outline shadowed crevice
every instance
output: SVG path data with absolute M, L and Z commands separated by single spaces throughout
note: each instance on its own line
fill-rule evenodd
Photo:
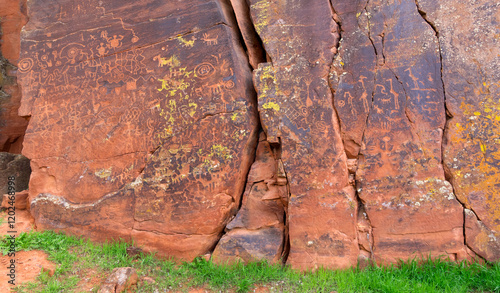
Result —
M 446 121 L 442 132 L 441 149 L 441 160 L 440 164 L 442 165 L 444 170 L 445 180 L 449 182 L 452 188 L 454 196 L 458 203 L 462 204 L 463 210 L 463 231 L 464 245 L 474 253 L 475 255 L 485 261 L 485 258 L 479 255 L 472 247 L 468 245 L 467 241 L 466 224 L 466 210 L 469 209 L 477 218 L 480 221 L 476 214 L 471 207 L 466 205 L 464 202 L 460 201 L 456 195 L 454 183 L 452 179 L 451 173 L 448 168 L 444 162 L 445 152 L 445 146 L 447 143 L 447 136 L 446 136 L 448 128 L 450 122 L 453 117 L 447 106 L 447 98 L 446 89 L 443 77 L 443 59 L 441 47 L 440 36 L 437 26 L 430 20 L 428 19 L 427 14 L 418 3 L 418 0 L 415 0 L 415 4 L 418 12 L 422 18 L 429 26 L 433 31 L 437 40 L 438 45 L 438 49 L 440 61 L 440 78 L 442 85 L 444 101 L 444 105 L 446 117 Z

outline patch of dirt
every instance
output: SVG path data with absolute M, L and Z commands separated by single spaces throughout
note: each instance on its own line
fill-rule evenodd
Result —
M 11 260 L 15 260 L 15 284 L 16 286 L 23 283 L 34 281 L 42 271 L 46 271 L 51 275 L 53 274 L 57 265 L 47 259 L 47 255 L 44 251 L 33 250 L 31 251 L 22 251 L 16 252 L 15 256 L 11 258 L 7 255 L 0 257 L 0 292 L 10 292 L 14 286 L 7 282 L 12 279 L 6 274 L 10 273 L 7 267 L 11 265 Z
M 80 271 L 78 274 L 80 280 L 76 286 L 77 291 L 80 292 L 96 292 L 103 283 L 106 278 L 105 274 L 104 274 L 100 271 L 94 270 L 96 269 L 92 269 L 90 270 Z

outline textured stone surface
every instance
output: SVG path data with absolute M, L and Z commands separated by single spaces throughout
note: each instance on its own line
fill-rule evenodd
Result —
M 31 172 L 29 159 L 28 159 L 22 155 L 18 155 L 4 152 L 0 152 L 0 194 L 7 194 L 8 192 L 9 181 L 14 181 L 15 191 L 18 192 L 28 189 L 28 186 Z M 9 180 L 9 177 L 14 177 L 14 180 Z
M 438 6 L 434 1 L 419 1 L 420 9 L 426 13 L 428 19 L 436 28 L 439 33 L 443 63 L 443 78 L 446 94 L 446 106 L 452 118 L 448 122 L 445 134 L 444 157 L 446 167 L 458 199 L 469 209 L 473 210 L 484 226 L 498 236 L 500 232 L 500 198 L 497 193 L 500 186 L 500 148 L 498 134 L 500 130 L 500 39 L 500 3 L 493 1 L 440 1 Z M 490 247 L 485 249 L 489 251 L 499 250 L 500 244 L 500 236 L 494 242 L 466 233 L 466 243 L 472 247 Z M 492 260 L 500 257 L 498 253 L 492 258 L 490 253 L 484 254 L 477 252 L 482 256 Z
M 312 268 L 320 266 L 340 268 L 349 266 L 356 262 L 358 251 L 355 222 L 357 204 L 354 197 L 354 188 L 349 184 L 346 157 L 340 135 L 336 114 L 332 104 L 332 95 L 327 78 L 338 40 L 338 28 L 332 17 L 332 11 L 328 2 L 288 2 L 250 1 L 253 22 L 273 63 L 260 64 L 258 69 L 254 71 L 254 81 L 258 94 L 259 111 L 263 128 L 266 132 L 268 142 L 281 145 L 281 155 L 278 159 L 283 168 L 283 179 L 287 180 L 290 192 L 288 208 L 288 218 L 290 245 L 288 263 L 297 268 Z
M 123 267 L 119 268 L 114 268 L 110 276 L 106 279 L 104 283 L 101 287 L 98 292 L 101 293 L 118 293 L 127 292 L 136 286 L 138 281 L 138 275 L 135 269 L 130 267 Z
M 487 227 L 483 222 L 479 221 L 477 217 L 473 211 L 465 208 L 465 230 L 467 241 L 467 243 L 474 252 L 488 260 L 495 261 L 500 259 L 500 246 L 498 241 L 498 237 L 500 237 L 500 233 Z
M 14 153 L 21 153 L 23 137 L 25 131 L 28 123 L 26 119 L 18 116 L 18 110 L 21 100 L 21 91 L 18 86 L 16 80 L 16 66 L 19 58 L 20 50 L 20 33 L 22 26 L 27 22 L 25 0 L 0 0 L 0 99 L 0 151 L 6 151 Z
M 20 192 L 16 192 L 14 195 L 14 199 L 12 201 L 12 195 L 6 194 L 3 195 L 1 205 L 2 208 L 8 208 L 14 206 L 16 210 L 23 210 L 27 208 L 28 204 L 28 198 L 29 192 L 26 190 Z
M 421 16 L 414 1 L 371 1 L 362 3 L 333 1 L 333 8 L 338 12 L 341 25 L 345 33 L 332 69 L 332 84 L 335 89 L 335 105 L 348 135 L 344 135 L 346 150 L 351 156 L 358 153 L 359 138 L 362 138 L 358 167 L 356 177 L 358 194 L 364 205 L 372 230 L 366 229 L 366 223 L 360 222 L 361 230 L 368 231 L 367 238 L 373 238 L 373 246 L 368 251 L 376 261 L 383 262 L 423 255 L 449 255 L 453 258 L 465 249 L 463 235 L 463 208 L 454 196 L 452 186 L 445 179 L 442 163 L 441 148 L 443 130 L 445 123 L 444 95 L 440 73 L 441 68 L 438 41 L 434 31 Z M 364 249 L 371 244 L 364 241 Z
M 30 190 L 31 208 L 39 228 L 63 229 L 98 239 L 116 237 L 137 239 L 137 244 L 185 259 L 206 253 L 213 247 L 224 227 L 238 207 L 257 140 L 257 119 L 252 100 L 251 76 L 248 63 L 236 40 L 235 32 L 227 24 L 226 9 L 216 1 L 165 2 L 159 1 L 145 1 L 134 3 L 88 1 L 84 3 L 70 2 L 30 1 L 30 21 L 23 31 L 22 56 L 19 66 L 19 75 L 23 89 L 22 114 L 31 116 L 23 151 L 32 161 L 33 171 Z
M 270 263 L 275 263 L 281 260 L 284 252 L 285 241 L 285 211 L 287 196 L 286 186 L 277 185 L 277 167 L 274 153 L 264 134 L 260 134 L 260 141 L 256 150 L 256 157 L 249 173 L 246 188 L 242 201 L 242 205 L 236 216 L 226 227 L 226 234 L 222 237 L 214 251 L 212 259 L 219 263 L 241 261 L 246 262 L 266 259 Z
M 134 241 L 138 247 L 187 260 L 200 256 L 219 262 L 266 260 L 273 262 L 283 261 L 297 269 L 334 268 L 383 263 L 421 256 L 498 260 L 500 244 L 499 157 L 498 152 L 500 56 L 499 4 L 492 1 L 369 0 L 275 1 L 266 0 L 118 1 L 68 1 L 31 0 L 28 9 L 29 21 L 23 32 L 18 74 L 24 97 L 18 114 L 31 117 L 24 141 L 23 153 L 31 160 L 30 208 L 39 228 L 61 230 L 98 239 L 121 238 Z

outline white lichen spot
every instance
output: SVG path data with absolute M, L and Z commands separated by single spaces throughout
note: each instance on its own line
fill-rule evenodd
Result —
M 95 176 L 96 176 L 103 179 L 110 177 L 112 173 L 112 167 L 111 167 L 107 169 L 101 169 L 94 172 Z

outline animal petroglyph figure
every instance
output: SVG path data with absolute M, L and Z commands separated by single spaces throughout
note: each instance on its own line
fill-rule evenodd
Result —
M 218 44 L 218 34 L 214 39 L 213 37 L 209 37 L 208 33 L 204 33 L 202 38 L 200 39 L 202 40 L 208 45 L 214 45 Z

